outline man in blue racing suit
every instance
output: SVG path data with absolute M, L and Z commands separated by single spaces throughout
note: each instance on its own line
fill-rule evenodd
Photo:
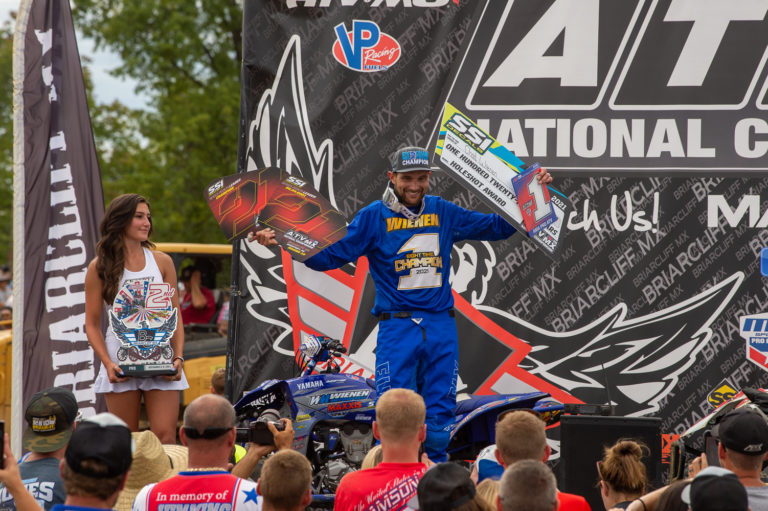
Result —
M 404 147 L 390 157 L 389 183 L 383 197 L 360 210 L 348 227 L 345 237 L 305 261 L 306 266 L 317 271 L 335 269 L 364 255 L 368 258 L 371 275 L 375 284 L 375 304 L 371 313 L 379 317 L 375 377 L 377 396 L 392 388 L 409 388 L 423 396 L 427 410 L 427 427 L 426 452 L 433 461 L 444 461 L 455 404 L 458 372 L 458 342 L 453 308 L 454 302 L 449 281 L 452 244 L 462 240 L 497 240 L 506 238 L 515 232 L 515 228 L 499 216 L 466 210 L 437 196 L 426 195 L 431 173 L 427 149 L 418 147 Z M 271 228 L 255 232 L 256 241 L 267 246 L 277 244 Z M 539 183 L 549 183 L 553 179 L 543 168 L 537 176 Z

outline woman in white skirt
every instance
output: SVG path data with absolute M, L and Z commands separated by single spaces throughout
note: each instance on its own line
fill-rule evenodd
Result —
M 125 194 L 117 197 L 109 204 L 100 227 L 101 238 L 97 245 L 97 255 L 89 265 L 86 277 L 86 334 L 89 342 L 102 363 L 95 382 L 95 392 L 104 394 L 108 410 L 123 419 L 134 432 L 138 430 L 141 400 L 143 396 L 151 431 L 165 444 L 175 444 L 181 390 L 189 388 L 183 372 L 183 327 L 176 294 L 177 278 L 173 262 L 167 254 L 151 250 L 155 246 L 149 239 L 153 231 L 149 202 L 138 194 Z M 148 377 L 126 377 L 118 362 L 127 359 L 127 351 L 113 331 L 112 323 L 121 317 L 118 327 L 122 330 L 122 325 L 145 329 L 156 325 L 157 321 L 172 319 L 176 318 L 176 328 L 170 340 L 174 355 L 172 363 L 176 373 L 172 375 Z M 108 327 L 105 335 L 101 331 L 102 317 L 105 308 L 114 314 L 108 314 Z

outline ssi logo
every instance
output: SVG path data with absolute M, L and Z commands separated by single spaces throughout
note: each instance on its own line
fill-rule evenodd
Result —
M 216 182 L 210 185 L 208 189 L 208 194 L 211 195 L 215 194 L 217 192 L 223 188 L 223 179 L 222 181 L 221 179 Z
M 286 181 L 288 183 L 296 186 L 301 188 L 305 186 L 306 185 L 305 181 L 294 176 L 289 176 Z
M 716 407 L 733 398 L 737 391 L 727 380 L 723 380 L 717 388 L 716 388 L 708 395 L 707 399 L 709 403 Z
M 334 27 L 337 39 L 333 46 L 332 51 L 334 58 L 342 65 L 352 70 L 360 72 L 372 72 L 385 70 L 395 64 L 400 57 L 401 51 L 400 45 L 393 37 L 380 31 L 378 26 L 375 22 L 364 20 L 352 20 L 352 30 L 348 31 L 343 22 Z
M 460 138 L 478 152 L 482 155 L 492 145 L 493 139 L 479 128 L 475 126 L 473 122 L 457 111 L 444 126 Z

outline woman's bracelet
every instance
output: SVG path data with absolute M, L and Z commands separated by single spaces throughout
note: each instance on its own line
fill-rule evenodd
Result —
M 179 356 L 175 356 L 172 360 L 172 363 L 174 363 L 177 359 L 181 361 L 182 367 L 183 367 L 185 359 L 183 357 Z

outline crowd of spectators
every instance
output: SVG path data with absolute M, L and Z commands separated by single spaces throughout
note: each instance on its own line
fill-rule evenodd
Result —
M 292 449 L 294 436 L 292 421 L 283 418 L 283 430 L 269 423 L 274 445 L 251 445 L 238 464 L 231 463 L 236 437 L 235 410 L 229 401 L 216 393 L 216 383 L 210 393 L 193 400 L 185 409 L 179 435 L 181 445 L 163 445 L 151 431 L 133 432 L 121 419 L 107 412 L 79 420 L 76 399 L 70 390 L 54 387 L 35 394 L 26 406 L 23 445 L 28 452 L 18 463 L 10 449 L 7 434 L 3 440 L 5 456 L 0 474 L 0 511 L 85 511 L 89 509 L 116 509 L 120 511 L 301 511 L 311 505 L 312 468 L 307 458 Z M 421 451 L 426 432 L 424 398 L 409 389 L 391 389 L 378 398 L 372 430 L 379 443 L 369 451 L 361 469 L 344 475 L 337 490 L 334 509 L 362 511 L 372 509 L 439 511 L 550 511 L 591 510 L 584 497 L 559 491 L 554 473 L 546 463 L 551 454 L 542 420 L 535 414 L 521 409 L 501 414 L 496 424 L 496 444 L 485 449 L 469 469 L 455 462 L 433 463 Z M 743 407 L 725 414 L 710 431 L 717 443 L 717 460 L 697 457 L 689 468 L 689 478 L 649 492 L 644 460 L 650 452 L 643 444 L 627 439 L 606 447 L 597 463 L 596 485 L 606 510 L 655 511 L 767 511 L 768 491 L 760 476 L 768 451 L 768 419 L 757 408 Z

